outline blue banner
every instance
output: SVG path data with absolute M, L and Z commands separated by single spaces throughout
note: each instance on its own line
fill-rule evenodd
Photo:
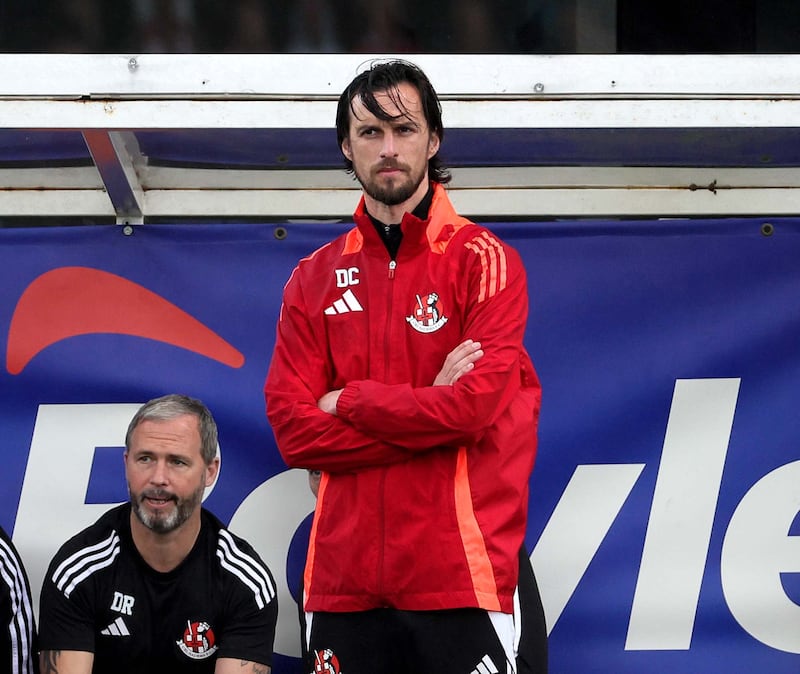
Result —
M 526 342 L 543 384 L 538 460 L 532 476 L 528 544 L 549 622 L 551 672 L 794 673 L 800 670 L 800 315 L 800 219 L 755 219 L 488 223 L 493 230 L 520 251 L 528 271 L 531 309 Z M 293 596 L 298 585 L 313 498 L 303 471 L 288 471 L 277 451 L 265 416 L 262 388 L 272 348 L 283 286 L 297 260 L 345 229 L 346 224 L 137 225 L 129 235 L 119 226 L 0 229 L 0 328 L 5 338 L 5 366 L 1 372 L 0 524 L 14 534 L 37 593 L 48 560 L 62 542 L 126 496 L 121 454 L 126 426 L 138 404 L 164 393 L 181 392 L 201 398 L 211 409 L 220 427 L 221 473 L 204 504 L 258 548 L 282 588 L 274 674 L 300 673 L 297 609 Z

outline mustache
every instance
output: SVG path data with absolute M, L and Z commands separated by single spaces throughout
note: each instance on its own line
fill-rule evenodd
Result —
M 165 490 L 156 489 L 154 490 L 146 490 L 140 493 L 140 501 L 146 498 L 150 499 L 161 500 L 171 500 L 177 502 L 176 496 L 172 493 Z
M 401 163 L 394 159 L 389 158 L 381 161 L 375 168 L 376 171 L 380 171 L 386 169 L 397 169 L 407 171 L 409 167 L 405 164 Z

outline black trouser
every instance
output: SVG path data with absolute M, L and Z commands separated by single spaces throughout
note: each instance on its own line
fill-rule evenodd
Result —
M 524 546 L 520 552 L 520 567 L 518 583 L 521 619 L 521 635 L 517 657 L 517 674 L 547 674 L 548 668 L 548 652 L 547 633 L 544 612 L 536 579 Z
M 487 612 L 481 609 L 470 608 L 434 611 L 406 611 L 384 608 L 360 612 L 344 613 L 313 613 L 309 650 L 310 670 L 313 674 L 506 674 L 508 670 L 505 652 Z
M 520 567 L 518 583 L 521 614 L 521 634 L 516 662 L 517 674 L 548 674 L 548 645 L 545 618 L 537 582 L 526 551 L 523 545 L 520 551 Z M 300 607 L 302 655 L 309 671 L 314 671 L 313 658 L 309 660 L 308 650 L 306 646 L 305 615 Z M 302 585 L 299 593 L 302 597 Z

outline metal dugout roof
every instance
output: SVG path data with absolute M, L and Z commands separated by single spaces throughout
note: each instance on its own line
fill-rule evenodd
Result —
M 440 154 L 455 173 L 450 193 L 461 212 L 472 217 L 521 218 L 758 215 L 790 215 L 800 211 L 800 55 L 582 56 L 406 55 L 426 71 L 442 99 L 446 137 Z M 352 213 L 359 187 L 343 170 L 333 127 L 338 94 L 366 62 L 385 55 L 102 55 L 0 54 L 0 215 L 7 219 L 76 217 L 121 222 L 197 219 L 347 218 Z

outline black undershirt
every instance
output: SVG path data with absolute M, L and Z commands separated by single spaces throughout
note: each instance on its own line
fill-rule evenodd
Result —
M 396 258 L 402 238 L 402 230 L 399 223 L 393 223 L 389 224 L 383 223 L 375 218 L 368 212 L 366 212 L 385 245 L 393 260 Z M 425 196 L 412 212 L 413 216 L 421 220 L 427 219 L 432 201 L 433 193 L 433 186 L 429 184 L 429 188 Z

